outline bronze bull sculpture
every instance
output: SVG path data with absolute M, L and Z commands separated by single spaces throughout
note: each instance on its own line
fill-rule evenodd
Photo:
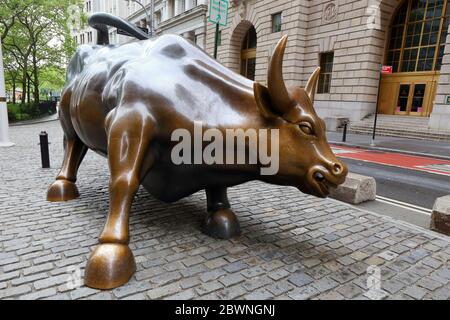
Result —
M 110 173 L 110 206 L 107 221 L 99 238 L 100 244 L 90 256 L 85 272 L 85 285 L 107 290 L 125 284 L 136 270 L 134 258 L 129 246 L 129 213 L 134 196 L 141 184 L 156 198 L 166 202 L 173 202 L 204 189 L 207 196 L 207 213 L 202 230 L 213 237 L 230 238 L 240 234 L 239 223 L 227 200 L 227 188 L 251 180 L 296 187 L 303 192 L 321 197 L 327 196 L 330 188 L 343 183 L 347 173 L 347 167 L 336 159 L 326 140 L 325 124 L 316 114 L 313 107 L 314 95 L 319 74 L 319 67 L 311 76 L 305 88 L 286 88 L 282 75 L 282 62 L 287 40 L 286 35 L 278 42 L 270 62 L 267 87 L 247 79 L 227 69 L 195 45 L 179 36 L 165 35 L 153 39 L 121 45 L 100 45 L 108 43 L 106 26 L 92 23 L 99 31 L 99 46 L 80 46 L 69 64 L 66 85 L 63 91 L 60 106 L 60 119 L 65 137 L 65 154 L 61 170 L 48 190 L 47 197 L 48 201 L 65 201 L 77 198 L 79 194 L 76 186 L 77 170 L 87 151 L 91 149 L 108 158 Z M 227 129 L 270 128 L 279 131 L 279 171 L 274 175 L 259 175 L 260 164 L 174 164 L 170 156 L 175 143 L 171 139 L 171 133 L 180 127 L 193 132 L 194 121 L 201 121 L 205 128 L 214 128 L 223 132 Z M 145 37 L 128 24 L 128 29 L 141 39 Z

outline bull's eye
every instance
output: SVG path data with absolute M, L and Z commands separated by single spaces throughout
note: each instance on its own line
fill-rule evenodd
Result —
M 314 133 L 314 131 L 310 123 L 308 122 L 301 122 L 299 125 L 300 130 L 305 134 L 309 135 L 313 135 Z

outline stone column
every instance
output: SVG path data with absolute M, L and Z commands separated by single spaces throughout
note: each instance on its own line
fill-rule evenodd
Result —
M 205 46 L 206 38 L 205 33 L 201 33 L 203 34 L 197 34 L 196 36 L 197 40 L 196 44 L 203 49 L 205 48 Z
M 181 12 L 180 13 L 181 8 L 181 4 L 179 0 L 174 0 L 174 16 L 180 14 Z
M 8 129 L 9 127 L 8 123 L 8 119 L 5 88 L 4 73 L 3 64 L 2 47 L 1 40 L 0 42 L 0 147 L 6 147 L 14 145 L 13 143 L 9 141 Z
M 449 27 L 449 33 L 446 39 L 446 43 L 440 75 L 438 86 L 432 113 L 431 114 L 429 124 L 430 129 L 437 130 L 443 132 L 450 132 L 450 104 L 447 104 L 447 96 L 450 96 L 450 25 Z
M 186 11 L 192 9 L 193 7 L 194 1 L 192 0 L 186 0 Z

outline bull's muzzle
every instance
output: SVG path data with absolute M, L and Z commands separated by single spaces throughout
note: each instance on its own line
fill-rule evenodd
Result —
M 315 195 L 322 197 L 326 197 L 330 192 L 330 188 L 335 188 L 344 182 L 348 171 L 347 166 L 341 162 L 337 161 L 332 163 L 326 168 L 322 166 L 315 166 L 310 169 L 307 175 L 307 180 L 310 187 Z

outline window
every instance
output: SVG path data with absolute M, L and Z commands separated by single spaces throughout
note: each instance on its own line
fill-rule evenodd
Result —
M 155 14 L 154 28 L 158 28 L 158 27 L 161 22 L 162 16 L 161 11 L 156 11 Z
M 399 9 L 393 21 L 390 31 L 390 37 L 389 48 L 387 54 L 387 64 L 393 66 L 394 72 L 408 72 L 440 70 L 450 18 L 450 0 L 407 0 Z
M 317 93 L 330 93 L 331 82 L 333 66 L 334 54 L 334 52 L 325 52 L 327 53 L 322 53 L 320 56 L 320 62 L 321 72 L 319 78 L 318 89 Z
M 186 11 L 186 1 L 184 0 L 179 0 L 179 10 L 178 14 L 180 14 Z
M 273 33 L 280 32 L 281 30 L 282 23 L 281 18 L 281 12 L 272 15 L 272 31 Z
M 245 36 L 242 44 L 241 59 L 241 74 L 253 81 L 255 77 L 256 63 L 256 58 L 257 38 L 256 29 L 252 26 L 248 31 Z

